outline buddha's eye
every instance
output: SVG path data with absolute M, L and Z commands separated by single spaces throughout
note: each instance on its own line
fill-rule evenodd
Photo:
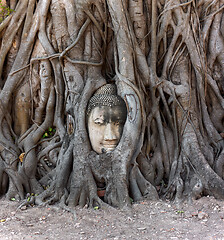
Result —
M 101 126 L 102 124 L 103 126 L 103 122 L 101 121 L 95 121 L 94 123 L 97 125 Z

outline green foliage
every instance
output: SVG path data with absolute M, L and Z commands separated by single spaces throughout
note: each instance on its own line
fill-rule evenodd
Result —
M 45 132 L 42 137 L 42 138 L 46 138 L 51 137 L 55 134 L 56 130 L 55 128 L 51 127 L 49 127 Z
M 9 8 L 8 6 L 3 4 L 2 1 L 3 0 L 0 0 L 0 23 L 8 16 L 13 12 L 14 12 L 14 10 Z
M 184 211 L 182 210 L 178 210 L 177 213 L 180 214 L 184 213 Z

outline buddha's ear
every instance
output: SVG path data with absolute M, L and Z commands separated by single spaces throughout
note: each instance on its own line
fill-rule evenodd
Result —
M 118 75 L 116 82 L 118 95 L 120 95 L 124 100 L 126 105 L 127 111 L 127 118 L 124 127 L 122 136 L 120 141 L 115 151 L 122 153 L 122 156 L 127 158 L 126 161 L 131 161 L 130 156 L 137 156 L 141 149 L 143 144 L 144 132 L 146 118 L 145 113 L 142 102 L 141 95 L 135 85 L 127 79 L 122 76 Z
M 128 119 L 131 123 L 132 122 L 135 120 L 137 113 L 137 103 L 134 95 L 130 94 L 127 94 L 124 96 L 124 100 L 126 104 L 127 112 Z

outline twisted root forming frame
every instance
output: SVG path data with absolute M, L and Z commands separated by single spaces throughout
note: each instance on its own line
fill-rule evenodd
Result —
M 131 204 L 130 200 L 168 198 L 179 202 L 195 199 L 207 194 L 224 199 L 224 82 L 224 27 L 224 0 L 195 1 L 165 0 L 120 0 L 115 2 L 110 0 L 101 0 L 96 2 L 91 0 L 47 0 L 43 1 L 27 0 L 7 1 L 13 12 L 0 23 L 0 194 L 10 199 L 15 197 L 22 200 L 29 194 L 39 194 L 31 201 L 37 204 L 60 202 L 62 208 L 90 205 L 89 206 L 130 208 Z M 92 151 L 86 128 L 85 110 L 89 99 L 97 89 L 108 82 L 117 84 L 118 93 L 127 103 L 128 115 L 120 143 L 112 153 L 99 155 Z M 105 185 L 105 194 L 103 199 L 96 194 L 100 180 Z

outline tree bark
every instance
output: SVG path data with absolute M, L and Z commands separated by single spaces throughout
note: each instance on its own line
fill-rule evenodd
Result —
M 21 200 L 25 198 L 27 194 L 32 195 L 36 204 L 60 202 L 61 206 L 72 208 L 77 205 L 87 206 L 131 208 L 131 200 L 140 201 L 144 199 L 156 200 L 160 197 L 167 198 L 180 202 L 197 198 L 207 194 L 223 199 L 224 193 L 224 61 L 223 0 L 211 1 L 191 1 L 169 0 L 164 1 L 146 0 L 102 0 L 98 1 L 88 0 L 44 0 L 38 1 L 30 0 L 2 1 L 10 11 L 7 17 L 0 7 L 0 13 L 4 14 L 0 28 L 0 193 L 10 199 L 15 197 Z M 116 84 L 118 94 L 125 102 L 127 110 L 127 117 L 119 144 L 112 152 L 99 154 L 92 149 L 87 129 L 86 110 L 89 100 L 96 90 L 108 83 Z M 105 192 L 103 196 L 97 193 L 101 189 Z

